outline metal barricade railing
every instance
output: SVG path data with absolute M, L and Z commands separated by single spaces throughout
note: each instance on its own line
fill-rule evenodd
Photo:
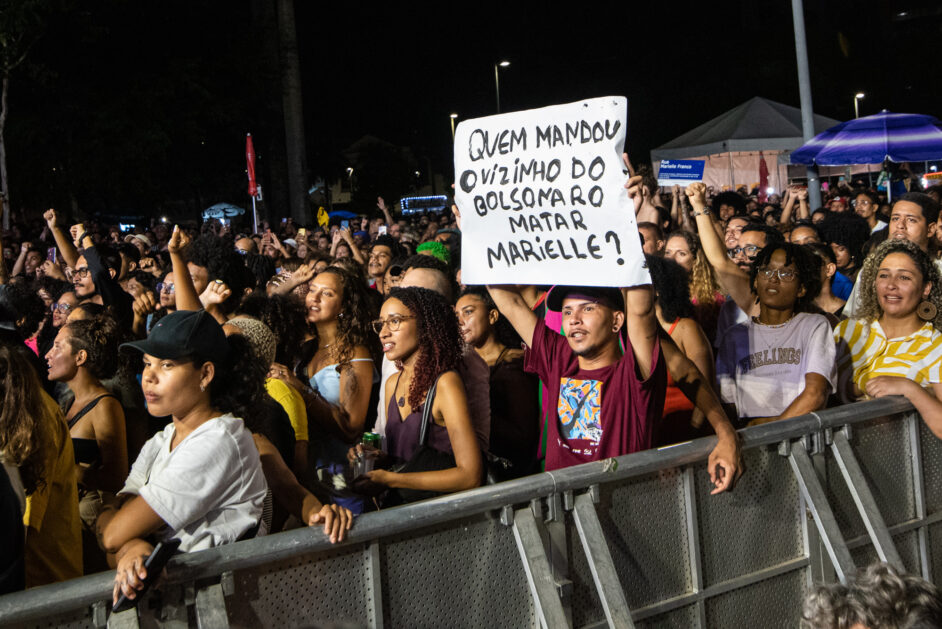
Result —
M 706 462 L 714 437 L 533 476 L 360 517 L 344 543 L 332 547 L 318 529 L 299 529 L 174 558 L 162 586 L 147 596 L 138 611 L 108 616 L 112 573 L 105 573 L 0 598 L 0 626 L 153 627 L 297 626 L 430 627 L 456 626 L 642 627 L 796 626 L 803 596 L 813 582 L 837 580 L 879 558 L 930 579 L 942 569 L 942 446 L 903 398 L 887 398 L 841 407 L 741 431 L 746 473 L 733 493 L 711 496 Z

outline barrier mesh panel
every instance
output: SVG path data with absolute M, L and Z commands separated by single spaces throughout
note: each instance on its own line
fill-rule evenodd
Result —
M 332 551 L 306 555 L 235 574 L 235 594 L 226 598 L 230 623 L 237 626 L 293 627 L 327 624 L 334 625 L 352 624 L 365 627 L 371 614 L 371 601 L 368 588 L 368 573 L 363 544 L 359 544 Z
M 845 540 L 853 539 L 866 534 L 866 528 L 861 518 L 836 460 L 829 449 L 825 457 L 824 474 L 825 478 L 822 478 L 828 500 Z M 858 454 L 858 463 L 865 469 L 869 462 L 860 459 Z
M 596 508 L 620 582 L 625 591 L 629 607 L 636 609 L 690 592 L 690 561 L 686 538 L 686 508 L 684 503 L 682 475 L 679 469 L 670 469 L 657 474 L 646 476 L 616 485 L 601 485 L 601 501 Z M 573 621 L 576 626 L 605 619 L 575 524 L 569 517 L 569 538 L 570 576 L 573 582 Z
M 435 627 L 527 627 L 533 624 L 534 612 L 524 570 L 510 527 L 504 527 L 498 520 L 482 515 L 475 518 L 461 520 L 384 540 L 381 550 L 383 567 L 384 621 L 386 627 L 430 628 Z
M 695 475 L 705 585 L 709 586 L 799 557 L 803 556 L 798 486 L 786 459 L 773 450 L 762 448 L 747 451 L 744 456 L 746 471 L 733 492 L 711 496 L 709 477 L 705 466 L 697 467 Z
M 884 419 L 856 427 L 852 434 L 852 446 L 882 515 L 888 526 L 910 520 L 915 517 L 914 489 L 911 462 L 911 446 L 906 423 L 897 418 Z
M 689 606 L 646 619 L 635 623 L 636 629 L 690 629 L 698 626 L 697 614 L 695 606 Z
M 893 537 L 895 545 L 905 567 L 907 572 L 918 575 L 922 573 L 919 557 L 918 535 L 915 530 L 899 534 Z
M 799 625 L 801 604 L 805 591 L 805 570 L 797 570 L 743 587 L 706 600 L 707 627 L 726 628 L 752 627 L 793 629 Z
M 938 586 L 942 581 L 942 523 L 938 523 L 928 527 L 928 534 L 929 556 L 931 564 L 931 573 L 933 578 L 933 582 Z
M 942 441 L 927 428 L 921 418 L 918 422 L 920 429 L 920 440 L 921 444 L 925 499 L 927 514 L 931 514 L 942 511 Z

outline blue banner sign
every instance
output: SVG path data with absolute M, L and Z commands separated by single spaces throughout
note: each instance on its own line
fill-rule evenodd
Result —
M 705 167 L 705 160 L 661 160 L 658 175 L 658 186 L 668 186 L 679 185 L 684 187 L 692 183 L 702 181 Z

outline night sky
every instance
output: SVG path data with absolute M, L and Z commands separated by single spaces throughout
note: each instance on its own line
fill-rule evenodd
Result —
M 438 3 L 434 5 L 296 2 L 310 179 L 335 174 L 342 165 L 340 150 L 369 133 L 429 158 L 435 171 L 451 175 L 450 112 L 464 119 L 495 113 L 493 63 L 506 58 L 512 66 L 501 70 L 501 105 L 506 112 L 607 95 L 627 95 L 630 154 L 636 163 L 647 161 L 649 150 L 757 95 L 798 107 L 799 98 L 790 2 L 655 3 L 644 9 L 637 3 L 569 3 L 565 10 L 528 3 Z M 277 117 L 271 113 L 279 98 L 276 81 L 265 73 L 262 36 L 253 20 L 264 0 L 138 2 L 77 3 L 49 20 L 48 30 L 31 53 L 30 64 L 13 77 L 7 138 L 14 199 L 29 208 L 54 203 L 151 214 L 184 203 L 194 206 L 243 196 L 243 133 L 253 131 L 260 146 L 262 184 L 266 149 L 277 150 Z M 942 70 L 936 47 L 942 36 L 942 9 L 935 2 L 805 2 L 815 112 L 842 120 L 853 116 L 853 93 L 862 90 L 861 116 L 883 109 L 941 115 Z

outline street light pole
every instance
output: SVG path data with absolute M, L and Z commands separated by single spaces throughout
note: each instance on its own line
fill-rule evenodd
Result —
M 496 110 L 499 115 L 500 112 L 500 103 L 499 80 L 499 67 L 507 67 L 511 64 L 509 61 L 504 60 L 494 64 L 495 85 L 496 97 L 496 104 L 497 106 Z
M 803 141 L 807 142 L 813 138 L 815 134 L 814 130 L 813 111 L 809 68 L 807 52 L 802 0 L 792 0 L 793 23 L 800 95 Z M 808 195 L 809 205 L 813 210 L 821 206 L 821 190 L 816 166 L 813 164 L 807 167 Z
M 859 118 L 859 108 L 858 104 L 860 99 L 864 98 L 865 94 L 861 92 L 855 93 L 854 101 L 855 119 Z
M 454 144 L 455 136 L 455 120 L 458 116 L 458 114 L 456 113 L 451 113 L 450 116 L 451 130 L 453 142 Z

